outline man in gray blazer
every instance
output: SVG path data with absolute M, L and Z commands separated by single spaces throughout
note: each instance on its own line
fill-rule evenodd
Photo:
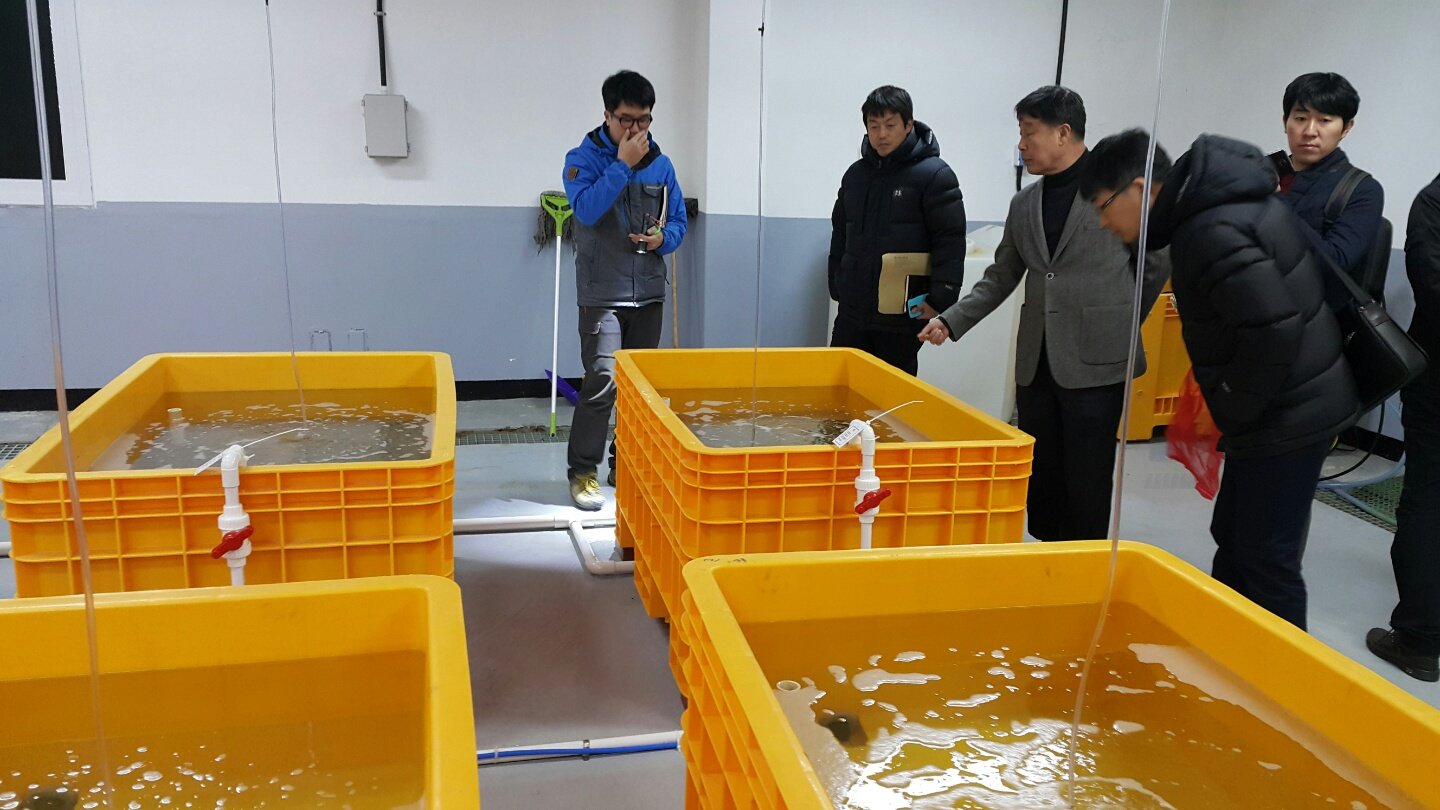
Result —
M 1042 179 L 1014 195 L 994 261 L 968 295 L 932 320 L 918 337 L 939 346 L 947 336 L 957 341 L 1026 281 L 1018 336 L 1015 371 L 1019 428 L 1036 438 L 1027 505 L 1029 533 L 1040 540 L 1096 539 L 1108 536 L 1116 443 L 1125 392 L 1125 373 L 1132 329 L 1135 263 L 1132 251 L 1120 238 L 1101 228 L 1095 207 L 1075 199 L 1088 153 L 1084 142 L 1086 116 L 1081 96 L 1065 87 L 1047 86 L 1032 92 L 1015 106 L 1020 134 L 1018 148 L 1028 170 Z M 1142 305 L 1148 313 L 1169 273 L 1168 255 L 1148 255 Z M 1136 358 L 1136 375 L 1145 372 L 1143 348 Z

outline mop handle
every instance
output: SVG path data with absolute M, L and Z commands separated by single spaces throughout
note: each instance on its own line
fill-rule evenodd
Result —
M 552 332 L 552 355 L 550 380 L 551 384 L 550 399 L 550 435 L 554 436 L 557 432 L 557 393 L 559 372 L 558 367 L 558 342 L 562 241 L 561 233 L 557 227 L 556 243 Z
M 554 294 L 552 332 L 552 359 L 549 371 L 551 379 L 550 406 L 550 436 L 557 435 L 557 396 L 559 372 L 558 367 L 558 343 L 561 272 L 561 256 L 563 249 L 563 239 L 564 223 L 573 213 L 567 198 L 559 192 L 546 192 L 541 195 L 541 205 L 546 214 L 554 221 L 556 232 L 556 248 L 554 282 Z

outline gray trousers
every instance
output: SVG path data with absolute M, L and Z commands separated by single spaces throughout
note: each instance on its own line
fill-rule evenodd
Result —
M 621 349 L 657 348 L 663 323 L 663 302 L 657 302 L 639 307 L 602 307 L 580 306 L 579 311 L 579 330 L 581 355 L 585 376 L 572 422 L 567 458 L 569 476 L 595 472 L 605 455 L 605 442 L 616 395 L 614 375 L 615 352 Z M 613 441 L 610 446 L 611 466 L 615 464 L 615 447 Z

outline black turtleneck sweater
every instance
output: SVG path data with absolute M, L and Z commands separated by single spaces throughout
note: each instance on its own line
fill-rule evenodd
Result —
M 1053 257 L 1066 221 L 1078 191 L 1081 172 L 1089 157 L 1088 148 L 1072 166 L 1056 174 L 1044 177 L 1042 181 L 1042 219 L 1048 250 Z

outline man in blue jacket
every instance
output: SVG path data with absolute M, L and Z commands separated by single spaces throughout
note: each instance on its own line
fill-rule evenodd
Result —
M 1335 262 L 1364 288 L 1373 281 L 1364 277 L 1368 257 L 1380 230 L 1384 202 L 1383 187 L 1368 175 L 1356 186 L 1337 216 L 1327 219 L 1326 208 L 1337 187 L 1353 167 L 1339 144 L 1353 130 L 1360 101 L 1357 91 L 1343 76 L 1333 73 L 1310 73 L 1299 76 L 1287 86 L 1283 98 L 1284 120 L 1289 152 L 1288 161 L 1294 173 L 1282 176 L 1280 197 L 1295 213 L 1304 226 L 1302 233 L 1315 251 Z M 1342 286 L 1332 280 L 1327 281 L 1327 302 L 1337 309 L 1349 300 Z
M 649 134 L 656 94 L 651 83 L 637 72 L 622 70 L 603 82 L 604 121 L 567 154 L 563 175 L 564 187 L 577 222 L 575 230 L 577 296 L 581 353 L 585 375 L 572 425 L 568 449 L 568 476 L 572 500 L 578 508 L 594 512 L 606 503 L 597 478 L 615 398 L 614 369 L 616 350 L 658 347 L 667 282 L 664 257 L 678 248 L 686 235 L 687 219 L 683 197 L 672 163 Z M 609 484 L 615 481 L 615 446 L 611 442 Z

